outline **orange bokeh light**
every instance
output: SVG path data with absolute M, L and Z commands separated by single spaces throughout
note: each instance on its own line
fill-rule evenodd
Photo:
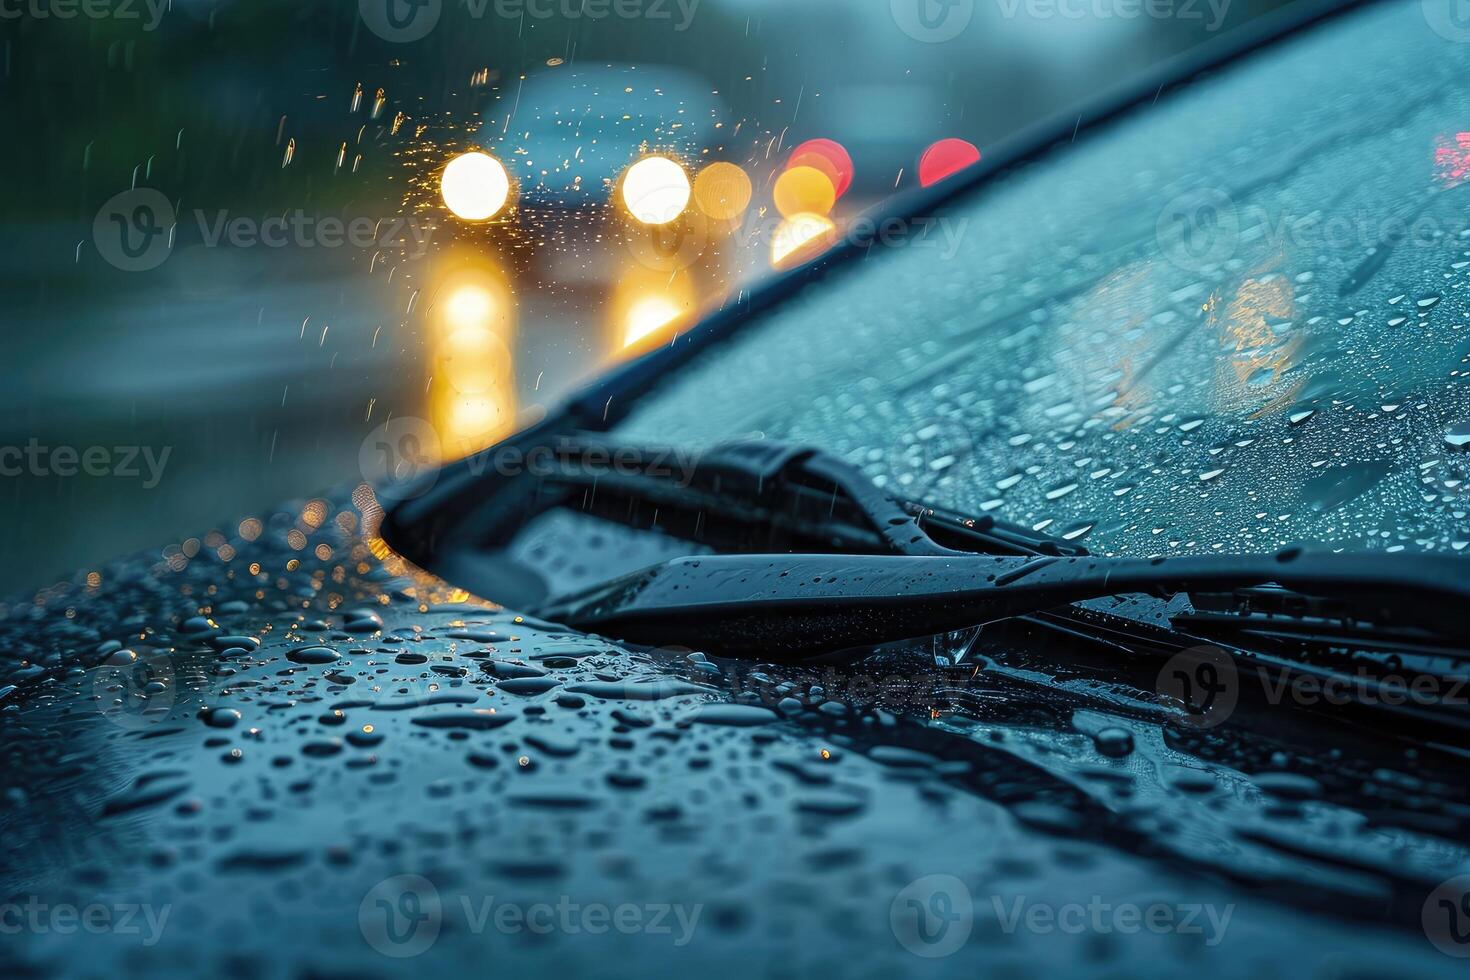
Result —
M 814 139 L 800 144 L 793 150 L 788 163 L 788 167 L 809 166 L 821 170 L 831 181 L 837 198 L 844 196 L 852 185 L 855 170 L 851 156 L 841 144 L 829 139 Z
M 826 174 L 816 168 L 803 166 L 788 169 L 777 179 L 773 192 L 775 207 L 785 217 L 789 218 L 802 213 L 828 214 L 835 206 L 837 195 L 833 184 Z
M 707 217 L 720 221 L 734 220 L 742 215 L 749 206 L 753 195 L 753 186 L 750 178 L 742 168 L 735 164 L 726 162 L 716 162 L 705 168 L 696 177 L 693 190 L 696 205 Z

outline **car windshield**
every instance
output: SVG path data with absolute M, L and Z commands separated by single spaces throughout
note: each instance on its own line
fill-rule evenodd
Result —
M 0 264 L 7 384 L 0 388 L 0 509 L 15 517 L 0 527 L 0 593 L 26 591 L 142 547 L 196 555 L 200 530 L 347 482 L 374 487 L 494 445 L 536 421 L 594 377 L 663 343 L 724 303 L 816 253 L 855 215 L 895 194 L 952 178 L 1040 119 L 1210 41 L 1257 29 L 1296 0 L 376 0 L 0 0 L 0 55 L 14 152 L 3 155 L 7 260 Z
M 887 243 L 812 286 L 665 381 L 642 399 L 619 429 L 624 437 L 697 446 L 754 435 L 818 445 L 844 456 L 897 493 L 975 514 L 989 513 L 1117 555 L 1256 553 L 1303 541 L 1348 549 L 1456 552 L 1468 544 L 1464 487 L 1470 429 L 1470 345 L 1465 288 L 1470 260 L 1470 130 L 1470 44 L 1416 2 L 1357 12 L 1160 99 L 995 181 L 957 206 L 857 231 Z

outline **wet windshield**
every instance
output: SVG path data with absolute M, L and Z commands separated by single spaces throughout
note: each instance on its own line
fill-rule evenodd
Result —
M 1005 177 L 957 207 L 871 230 L 890 244 L 811 288 L 647 396 L 622 429 L 627 437 L 699 445 L 752 434 L 819 445 L 843 455 L 898 492 L 975 514 L 989 513 L 1120 555 L 1259 552 L 1302 540 L 1355 549 L 1461 551 L 1469 540 L 1463 492 L 1470 428 L 1470 348 L 1465 287 L 1470 259 L 1470 95 L 1463 86 L 1470 50 L 1451 23 L 1428 23 L 1419 3 L 1363 11 L 1200 82 Z

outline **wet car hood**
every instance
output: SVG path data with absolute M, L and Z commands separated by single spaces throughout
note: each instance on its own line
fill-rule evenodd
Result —
M 519 616 L 406 565 L 373 533 L 381 512 L 365 489 L 298 505 L 186 548 L 124 560 L 11 605 L 2 623 L 0 829 L 7 844 L 0 891 L 10 975 L 373 975 L 432 968 L 638 976 L 672 968 L 791 976 L 864 958 L 868 973 L 1034 974 L 1049 967 L 1153 977 L 1204 968 L 1218 975 L 1437 974 L 1456 969 L 1420 928 L 1436 886 L 1466 868 L 1466 802 L 1457 756 L 1441 748 L 1284 725 L 1194 731 L 1115 694 L 1103 680 L 1021 633 L 981 636 L 979 660 L 951 671 L 902 652 L 839 670 L 716 661 L 694 652 L 632 649 Z M 92 929 L 52 914 L 59 908 L 106 909 L 111 927 Z

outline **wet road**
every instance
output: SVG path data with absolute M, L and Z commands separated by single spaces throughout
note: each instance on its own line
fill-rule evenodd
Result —
M 0 395 L 0 506 L 12 517 L 0 530 L 0 594 L 41 587 L 68 573 L 138 549 L 185 542 L 218 521 L 263 511 L 281 500 L 362 478 L 359 454 L 368 432 L 391 416 L 432 416 L 433 334 L 413 278 L 368 271 L 373 256 L 353 251 L 181 248 L 158 269 L 132 276 L 106 266 L 66 227 L 27 230 L 24 255 L 0 282 L 12 299 L 0 352 L 18 369 Z M 564 295 L 518 301 L 520 328 L 514 352 L 518 409 L 547 404 L 593 369 L 605 352 L 589 349 L 587 329 Z M 90 449 L 94 466 L 81 465 Z

